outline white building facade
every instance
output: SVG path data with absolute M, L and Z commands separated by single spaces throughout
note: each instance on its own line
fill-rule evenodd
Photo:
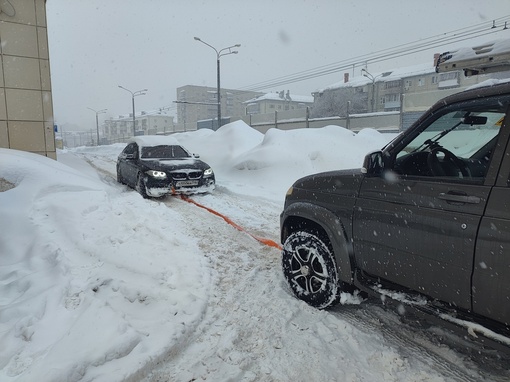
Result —
M 119 142 L 126 142 L 126 140 L 134 135 L 166 135 L 178 132 L 174 123 L 174 117 L 162 110 L 147 112 L 143 111 L 135 116 L 135 127 L 133 130 L 133 119 L 132 114 L 125 116 L 119 116 L 118 118 L 105 120 L 103 127 L 103 132 L 101 144 L 109 144 Z
M 251 99 L 244 102 L 246 106 L 246 115 L 263 114 L 273 113 L 275 112 L 302 109 L 313 105 L 314 100 L 314 96 L 291 95 L 289 90 L 284 91 L 269 93 Z

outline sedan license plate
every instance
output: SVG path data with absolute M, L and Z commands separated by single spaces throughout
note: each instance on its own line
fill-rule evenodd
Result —
M 175 183 L 176 187 L 191 186 L 195 186 L 199 184 L 198 180 L 189 180 L 185 181 L 178 181 Z

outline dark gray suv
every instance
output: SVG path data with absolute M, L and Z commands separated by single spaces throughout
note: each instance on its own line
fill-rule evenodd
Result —
M 317 174 L 300 179 L 289 189 L 281 217 L 282 266 L 286 281 L 297 297 L 318 308 L 327 308 L 338 302 L 341 291 L 355 287 L 367 293 L 404 296 L 403 302 L 466 328 L 471 333 L 477 332 L 507 344 L 505 337 L 510 337 L 510 82 L 465 91 L 441 100 L 427 112 L 410 128 L 381 150 L 367 155 L 363 168 Z

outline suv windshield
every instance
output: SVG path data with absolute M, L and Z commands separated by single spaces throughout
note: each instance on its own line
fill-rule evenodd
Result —
M 479 182 L 483 181 L 486 174 L 495 143 L 503 121 L 509 99 L 496 99 L 475 107 L 471 104 L 464 104 L 450 107 L 446 113 L 438 116 L 420 131 L 403 147 L 395 153 L 395 162 L 394 169 L 398 174 L 408 176 L 447 177 Z
M 494 112 L 490 111 L 477 113 L 458 111 L 454 111 L 440 117 L 412 141 L 408 145 L 405 149 L 398 153 L 397 157 L 404 155 L 409 152 L 423 151 L 427 151 L 439 145 L 450 151 L 459 157 L 469 158 L 488 142 L 498 134 L 504 116 L 504 112 Z
M 190 154 L 181 146 L 171 145 L 173 146 L 160 146 L 146 147 L 142 147 L 141 152 L 141 159 L 164 159 L 185 158 L 189 158 Z

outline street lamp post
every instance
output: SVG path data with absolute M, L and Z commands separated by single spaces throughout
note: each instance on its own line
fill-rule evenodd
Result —
M 215 47 L 202 40 L 198 37 L 194 37 L 195 40 L 200 42 L 208 46 L 213 49 L 216 53 L 217 57 L 217 110 L 218 128 L 221 127 L 221 108 L 220 85 L 220 57 L 231 54 L 236 54 L 239 52 L 231 49 L 241 47 L 241 44 L 237 44 L 222 49 L 218 51 Z
M 98 118 L 98 114 L 102 113 L 106 113 L 107 109 L 104 109 L 97 111 L 91 108 L 87 108 L 90 110 L 91 110 L 96 113 L 96 123 L 97 141 L 97 146 L 99 146 L 99 135 Z
M 122 86 L 118 85 L 118 87 L 131 93 L 132 97 L 132 109 L 133 129 L 133 137 L 137 136 L 136 135 L 135 118 L 135 104 L 134 97 L 138 96 L 145 95 L 148 90 L 149 89 L 145 89 L 139 90 L 134 92 Z
M 379 77 L 383 75 L 384 74 L 380 74 L 374 77 L 374 76 L 365 69 L 363 67 L 362 71 L 362 75 L 365 77 L 369 78 L 372 82 L 372 91 L 371 108 L 371 112 L 374 112 L 375 94 L 375 80 Z

